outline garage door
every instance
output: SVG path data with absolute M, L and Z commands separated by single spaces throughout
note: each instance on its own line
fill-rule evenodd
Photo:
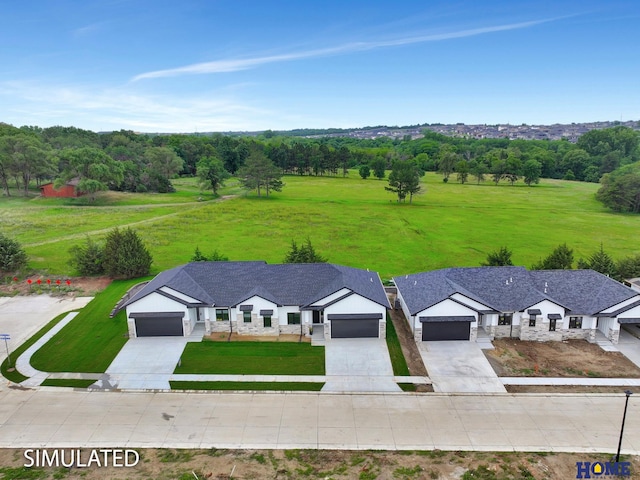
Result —
M 135 318 L 136 333 L 137 337 L 162 336 L 183 336 L 182 315 L 180 312 L 180 316 L 144 316 Z
M 420 320 L 422 324 L 422 341 L 428 341 L 455 340 L 469 340 L 470 336 L 470 324 L 474 317 L 421 317 Z
M 331 323 L 331 338 L 379 338 L 379 321 L 383 316 L 379 314 L 366 315 L 362 314 L 353 314 L 349 315 L 329 315 L 328 318 Z

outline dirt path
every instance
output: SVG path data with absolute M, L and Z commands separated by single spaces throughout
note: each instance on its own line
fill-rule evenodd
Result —
M 200 202 L 196 204 L 171 204 L 167 206 L 175 206 L 180 207 L 179 211 L 173 213 L 162 215 L 139 221 L 118 225 L 119 228 L 127 228 L 150 223 L 184 214 L 185 210 L 197 209 L 212 203 L 219 203 L 234 197 L 237 195 L 227 195 L 214 200 L 204 202 Z M 85 238 L 88 235 L 96 235 L 105 234 L 112 230 L 113 226 L 108 228 L 100 229 L 86 232 L 62 236 L 40 242 L 28 243 L 23 244 L 23 247 L 33 247 L 65 241 L 81 239 Z M 155 207 L 164 205 L 149 205 Z M 83 208 L 81 207 L 72 207 L 75 208 Z

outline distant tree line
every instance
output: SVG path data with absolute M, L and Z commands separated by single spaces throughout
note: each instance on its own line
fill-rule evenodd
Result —
M 620 281 L 640 277 L 640 255 L 634 255 L 615 260 L 606 252 L 602 244 L 599 249 L 586 258 L 579 258 L 575 264 L 577 269 L 591 269 Z M 541 259 L 531 266 L 531 270 L 561 270 L 574 268 L 574 257 L 573 250 L 565 243 L 557 246 L 547 257 Z M 502 246 L 497 250 L 488 254 L 485 262 L 481 263 L 482 266 L 512 266 L 512 252 L 507 246 Z
M 640 168 L 632 165 L 640 160 L 640 133 L 623 126 L 586 132 L 575 144 L 568 141 L 457 138 L 445 136 L 425 129 L 422 138 L 412 140 L 409 135 L 402 138 L 357 139 L 345 137 L 306 138 L 298 136 L 281 136 L 270 130 L 257 137 L 221 135 L 146 135 L 124 130 L 101 134 L 72 127 L 16 127 L 0 123 L 0 188 L 9 196 L 11 184 L 26 194 L 30 185 L 56 179 L 58 186 L 72 178 L 80 180 L 79 188 L 90 193 L 105 190 L 172 192 L 171 179 L 177 176 L 198 176 L 203 187 L 216 193 L 230 175 L 245 174 L 245 187 L 266 192 L 279 189 L 278 182 L 270 183 L 274 176 L 270 171 L 265 182 L 251 180 L 243 169 L 250 158 L 259 163 L 268 160 L 281 174 L 347 176 L 349 169 L 356 168 L 364 179 L 372 176 L 382 180 L 397 161 L 412 162 L 419 172 L 439 172 L 445 182 L 506 182 L 512 185 L 521 180 L 529 185 L 538 183 L 541 177 L 601 183 L 607 188 L 597 197 L 614 210 L 640 212 L 640 191 L 636 188 Z M 624 194 L 615 194 L 621 187 Z

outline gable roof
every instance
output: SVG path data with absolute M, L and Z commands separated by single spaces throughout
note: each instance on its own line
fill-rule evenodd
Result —
M 592 315 L 635 296 L 637 293 L 612 279 L 592 270 L 562 270 L 528 271 L 523 267 L 508 266 L 496 267 L 451 268 L 393 278 L 412 316 L 448 298 L 457 292 L 501 312 L 523 311 L 529 307 L 544 300 L 548 300 L 576 313 Z
M 279 264 L 271 265 L 258 261 L 249 262 L 194 262 L 162 272 L 120 307 L 123 308 L 150 294 L 165 286 L 199 300 L 204 304 L 228 307 L 233 307 L 256 295 L 279 305 L 291 305 L 306 306 L 343 288 L 347 288 L 367 299 L 389 308 L 387 298 L 377 273 L 353 268 L 330 264 Z

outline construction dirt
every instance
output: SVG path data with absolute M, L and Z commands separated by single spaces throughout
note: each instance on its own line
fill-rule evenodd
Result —
M 25 451 L 21 449 L 0 449 L 0 478 L 75 479 L 95 480 L 116 479 L 192 480 L 205 479 L 297 479 L 301 478 L 382 480 L 401 479 L 453 479 L 538 480 L 547 479 L 552 480 L 576 478 L 576 462 L 609 462 L 611 456 L 604 454 L 582 454 L 469 452 L 421 451 L 394 452 L 376 451 L 280 450 L 201 450 L 137 449 L 140 459 L 137 465 L 132 467 L 100 467 L 94 466 L 83 468 L 25 468 Z M 636 478 L 636 472 L 640 471 L 640 456 L 620 459 L 630 462 L 631 476 L 624 478 Z M 83 450 L 80 458 L 89 458 L 90 450 Z
M 14 277 L 6 283 L 0 285 L 0 295 L 8 295 L 13 296 L 20 295 L 49 294 L 53 296 L 93 296 L 104 289 L 113 281 L 107 277 L 71 277 L 73 278 L 50 276 L 51 277 L 33 275 L 33 276 L 22 278 Z

